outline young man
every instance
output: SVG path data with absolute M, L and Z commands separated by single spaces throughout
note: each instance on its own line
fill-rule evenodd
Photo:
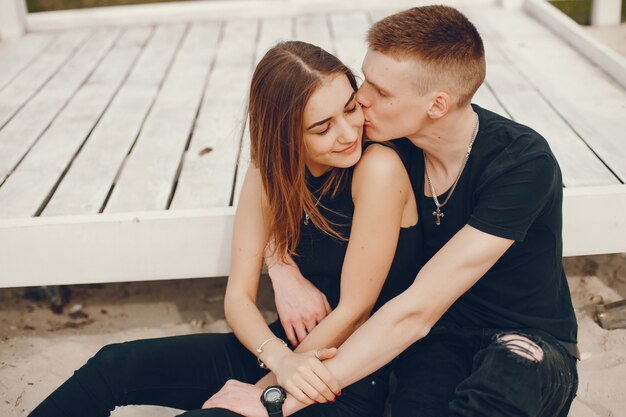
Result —
M 365 112 L 367 137 L 375 142 L 405 137 L 395 142 L 417 167 L 412 179 L 423 226 L 428 261 L 409 288 L 378 311 L 340 347 L 335 357 L 323 362 L 327 369 L 341 386 L 346 386 L 398 357 L 395 367 L 398 384 L 393 406 L 393 416 L 566 416 L 577 389 L 576 355 L 576 322 L 562 265 L 562 183 L 559 167 L 545 140 L 533 130 L 469 103 L 486 76 L 483 43 L 474 26 L 458 10 L 443 6 L 428 6 L 411 9 L 386 18 L 372 26 L 368 35 L 369 49 L 363 64 L 365 80 L 357 96 Z M 236 404 L 250 388 L 235 383 L 228 400 L 218 394 L 213 403 L 238 411 Z M 283 408 L 287 415 L 303 406 L 288 396 Z M 311 323 L 298 325 L 296 320 L 292 326 L 299 335 Z M 284 286 L 278 276 L 286 273 L 279 271 L 273 275 L 274 286 Z M 292 292 L 289 302 L 293 303 L 298 292 Z M 279 309 L 287 300 L 277 299 Z

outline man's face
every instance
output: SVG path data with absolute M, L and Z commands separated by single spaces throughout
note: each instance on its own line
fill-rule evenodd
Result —
M 424 71 L 414 59 L 398 60 L 388 55 L 369 49 L 362 65 L 365 80 L 357 93 L 357 99 L 363 108 L 365 119 L 365 133 L 367 138 L 374 141 L 384 141 L 397 138 L 414 136 L 419 133 L 420 129 L 428 117 L 427 112 L 432 102 L 432 94 L 419 95 L 416 85 Z

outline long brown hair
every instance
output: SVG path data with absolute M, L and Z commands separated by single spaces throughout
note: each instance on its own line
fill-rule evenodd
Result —
M 333 55 L 314 45 L 298 41 L 280 42 L 268 51 L 258 64 L 252 77 L 248 107 L 252 162 L 259 168 L 269 209 L 270 227 L 275 252 L 281 260 L 287 255 L 294 255 L 300 235 L 300 223 L 304 210 L 316 227 L 332 236 L 341 239 L 345 239 L 320 212 L 316 203 L 317 199 L 307 187 L 305 173 L 305 154 L 303 113 L 308 100 L 321 84 L 323 79 L 329 75 L 344 74 L 356 92 L 358 86 L 351 71 Z M 347 169 L 332 168 L 330 173 L 321 188 L 320 192 L 335 194 L 346 178 Z

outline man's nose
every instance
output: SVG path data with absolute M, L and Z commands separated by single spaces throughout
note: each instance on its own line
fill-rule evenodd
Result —
M 362 107 L 369 107 L 371 103 L 370 102 L 367 98 L 366 96 L 365 87 L 363 84 L 359 89 L 356 94 L 356 99 Z

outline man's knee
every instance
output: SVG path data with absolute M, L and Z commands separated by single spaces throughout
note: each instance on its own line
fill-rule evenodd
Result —
M 508 334 L 499 335 L 496 340 L 496 344 L 497 344 L 507 350 L 512 354 L 521 359 L 535 363 L 541 363 L 544 357 L 544 351 L 539 345 L 527 336 L 515 333 L 510 333 Z

